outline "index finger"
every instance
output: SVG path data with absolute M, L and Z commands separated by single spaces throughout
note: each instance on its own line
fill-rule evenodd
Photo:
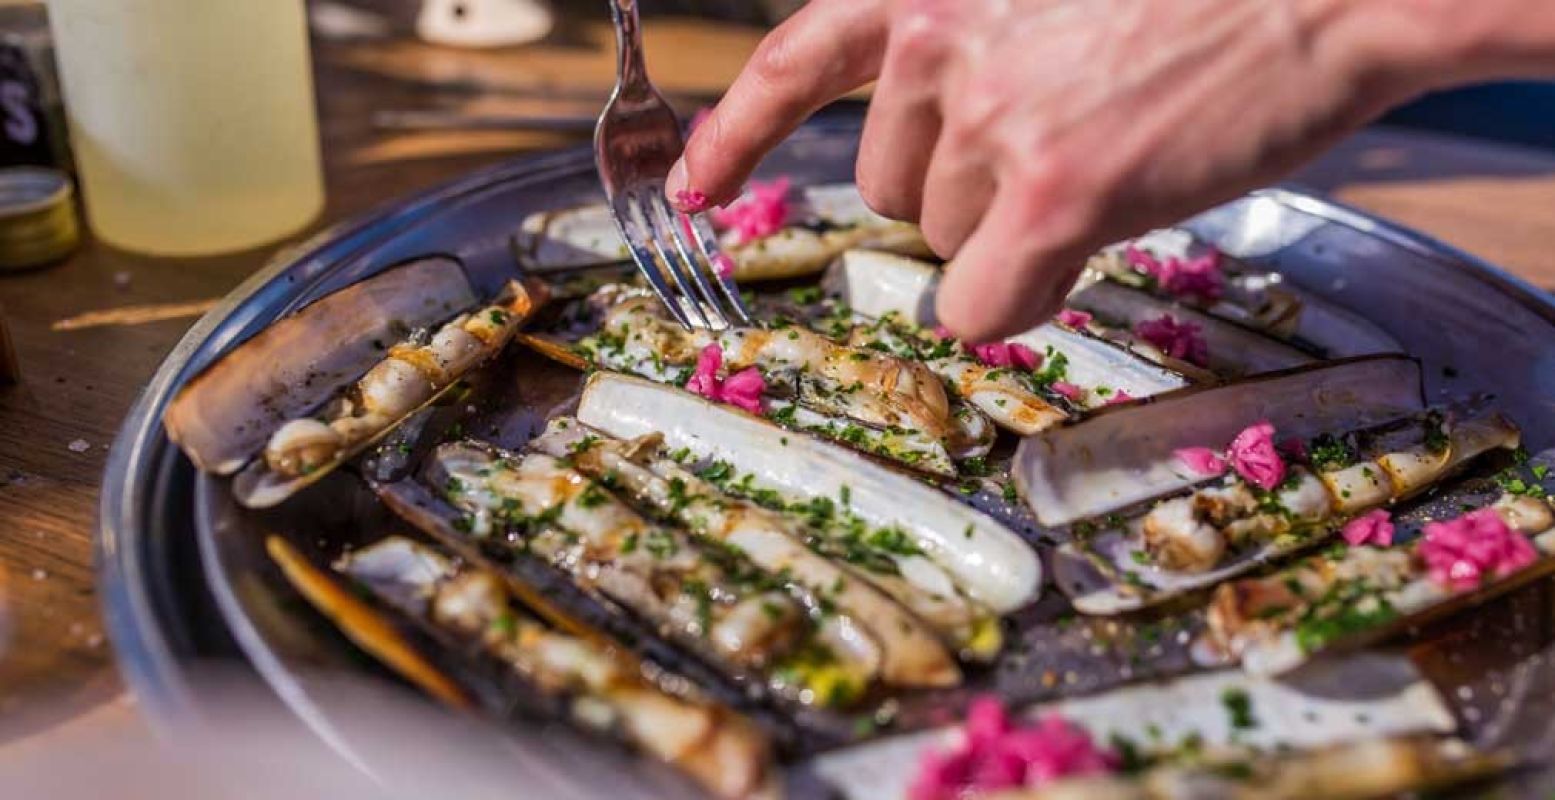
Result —
M 724 203 L 734 198 L 760 159 L 817 109 L 874 79 L 878 74 L 886 41 L 888 17 L 887 0 L 815 0 L 766 36 L 721 101 L 691 135 L 684 152 L 666 180 L 666 192 L 672 201 L 686 191 L 704 194 L 710 203 Z

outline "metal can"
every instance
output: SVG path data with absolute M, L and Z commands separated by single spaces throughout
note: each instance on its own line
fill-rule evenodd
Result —
M 61 259 L 71 253 L 79 243 L 80 233 L 74 201 L 74 191 L 70 178 L 60 170 L 38 167 L 11 167 L 0 170 L 0 270 L 17 270 L 41 266 Z

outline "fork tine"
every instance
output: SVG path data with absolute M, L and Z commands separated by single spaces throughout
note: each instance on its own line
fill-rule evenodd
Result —
M 613 217 L 623 240 L 626 244 L 639 271 L 672 315 L 683 327 L 691 330 L 693 326 L 675 292 L 667 285 L 651 250 L 643 246 L 645 239 L 642 231 L 633 229 L 642 224 L 633 214 L 633 206 L 628 195 L 612 198 Z
M 732 276 L 721 274 L 718 265 L 721 260 L 733 264 L 718 245 L 716 237 L 704 214 L 687 215 L 690 230 L 695 241 L 695 245 L 702 253 L 717 280 L 717 284 L 726 302 L 725 308 L 731 309 L 742 325 L 755 326 L 756 322 L 741 298 L 738 286 Z
M 719 329 L 728 327 L 727 320 L 713 308 L 709 308 L 697 291 L 694 283 L 687 270 L 696 271 L 695 262 L 688 264 L 682 262 L 681 253 L 669 245 L 672 240 L 672 226 L 655 213 L 658 209 L 654 202 L 663 192 L 649 185 L 634 187 L 631 194 L 636 196 L 635 201 L 650 233 L 649 241 L 661 257 L 682 297 L 686 298 L 696 315 L 703 323 L 700 327 L 708 329 Z M 708 311 L 713 311 L 714 316 L 709 316 Z
M 715 271 L 713 265 L 700 258 L 701 250 L 694 246 L 695 236 L 690 227 L 693 223 L 689 216 L 671 209 L 661 191 L 654 194 L 652 205 L 669 231 L 670 237 L 683 260 L 689 267 L 698 295 L 716 315 L 723 328 L 730 327 L 730 313 L 721 297 L 721 293 L 713 288 L 714 281 L 709 279 L 709 274 Z

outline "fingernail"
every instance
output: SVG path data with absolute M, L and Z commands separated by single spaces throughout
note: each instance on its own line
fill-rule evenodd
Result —
M 666 193 L 672 200 L 686 191 L 689 180 L 688 170 L 683 156 L 675 162 L 666 177 L 665 185 Z

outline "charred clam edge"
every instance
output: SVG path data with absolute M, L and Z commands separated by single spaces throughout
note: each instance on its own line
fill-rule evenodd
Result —
M 359 390 L 362 395 L 414 392 L 406 408 L 376 418 L 370 411 L 362 415 L 336 414 L 324 420 L 312 417 L 292 417 L 273 429 L 260 456 L 254 458 L 234 479 L 233 492 L 241 504 L 255 509 L 277 505 L 296 492 L 322 478 L 396 429 L 401 423 L 457 387 L 460 381 L 500 352 L 536 307 L 536 295 L 543 297 L 543 291 L 511 280 L 493 303 L 459 315 L 433 330 L 427 344 L 397 343 L 339 394 Z M 295 429 L 303 450 L 308 446 L 310 430 L 328 434 L 320 457 L 289 473 L 276 469 L 270 451 L 279 436 Z M 442 355 L 434 350 L 445 334 L 465 342 L 453 355 L 458 357 L 455 368 L 443 368 Z M 402 374 L 408 370 L 416 377 L 406 380 Z M 379 385 L 370 389 L 369 380 Z

